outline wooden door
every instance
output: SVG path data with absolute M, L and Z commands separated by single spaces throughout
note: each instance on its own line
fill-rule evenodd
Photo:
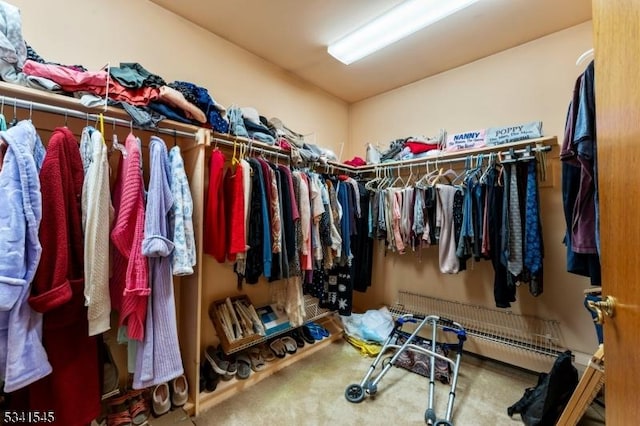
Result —
M 617 299 L 614 318 L 605 318 L 604 337 L 606 424 L 614 426 L 625 425 L 637 425 L 640 421 L 640 312 L 640 0 L 593 0 L 598 160 L 600 205 L 602 282 L 603 296 L 610 295 Z

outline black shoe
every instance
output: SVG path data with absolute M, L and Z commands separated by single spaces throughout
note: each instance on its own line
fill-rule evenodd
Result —
M 290 336 L 294 339 L 298 348 L 300 348 L 304 347 L 305 343 L 300 328 L 296 328 L 290 332 Z
M 200 363 L 199 374 L 199 392 L 201 393 L 205 391 L 206 389 L 205 367 L 208 362 L 206 360 Z
M 312 335 L 308 327 L 307 326 L 303 326 L 299 328 L 301 336 L 308 344 L 312 344 L 316 341 Z
M 205 361 L 203 369 L 203 375 L 205 383 L 205 392 L 213 392 L 216 388 L 220 380 L 220 375 L 214 371 L 210 363 Z

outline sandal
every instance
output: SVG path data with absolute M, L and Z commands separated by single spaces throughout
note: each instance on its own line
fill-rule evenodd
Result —
M 238 379 L 245 380 L 250 376 L 252 368 L 251 369 L 252 363 L 249 356 L 245 353 L 241 353 L 236 357 L 237 363 L 237 369 L 236 376 Z
M 107 426 L 133 426 L 131 415 L 129 410 L 128 397 L 127 395 L 121 395 L 110 399 L 107 403 L 109 407 L 109 413 L 107 416 Z
M 306 326 L 310 331 L 315 340 L 321 340 L 324 338 L 329 336 L 330 334 L 327 329 L 316 323 L 312 322 L 307 324 L 306 325 Z
M 321 331 L 311 323 L 307 324 L 302 327 L 305 328 L 310 336 L 316 341 L 322 340 L 324 337 Z
M 316 340 L 312 335 L 308 327 L 299 327 L 300 333 L 300 334 L 307 344 L 311 344 L 315 343 Z
M 294 339 L 298 348 L 302 348 L 305 344 L 305 340 L 303 339 L 301 331 L 297 328 L 290 332 L 290 336 Z
M 295 340 L 291 337 L 287 336 L 285 336 L 280 339 L 284 345 L 287 353 L 292 354 L 296 353 L 297 349 L 297 345 Z
M 144 394 L 144 390 L 133 390 L 126 393 L 129 398 L 129 411 L 133 424 L 137 426 L 143 424 L 148 420 L 150 413 L 150 408 Z
M 269 345 L 275 356 L 279 358 L 284 358 L 286 355 L 286 349 L 284 344 L 280 338 L 273 340 Z
M 263 343 L 257 346 L 257 347 L 263 360 L 267 362 L 271 362 L 275 360 L 277 358 L 276 357 L 273 352 L 266 344 Z
M 250 359 L 251 363 L 251 367 L 253 371 L 257 372 L 265 369 L 266 367 L 265 361 L 262 357 L 260 348 L 256 347 L 253 347 L 248 350 L 248 355 Z

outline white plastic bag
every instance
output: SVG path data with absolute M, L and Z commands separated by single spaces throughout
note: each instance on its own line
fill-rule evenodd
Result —
M 367 341 L 376 342 L 382 344 L 390 334 L 394 326 L 394 321 L 392 315 L 385 306 L 377 310 L 369 310 L 362 314 L 357 314 L 353 313 L 349 316 L 341 316 L 342 321 L 345 333 L 356 338 Z
M 369 143 L 367 144 L 366 153 L 366 160 L 367 164 L 379 164 L 380 162 L 380 153 L 376 147 Z

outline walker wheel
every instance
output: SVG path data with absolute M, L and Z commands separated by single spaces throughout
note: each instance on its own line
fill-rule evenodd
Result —
M 368 394 L 371 395 L 375 395 L 377 392 L 377 385 L 372 382 L 367 382 L 365 385 L 365 389 Z
M 428 408 L 425 413 L 425 422 L 429 425 L 433 425 L 435 424 L 437 420 L 435 412 L 432 408 Z
M 345 392 L 345 396 L 348 401 L 354 403 L 358 403 L 364 400 L 365 395 L 364 390 L 362 386 L 358 384 L 351 384 L 346 388 Z

